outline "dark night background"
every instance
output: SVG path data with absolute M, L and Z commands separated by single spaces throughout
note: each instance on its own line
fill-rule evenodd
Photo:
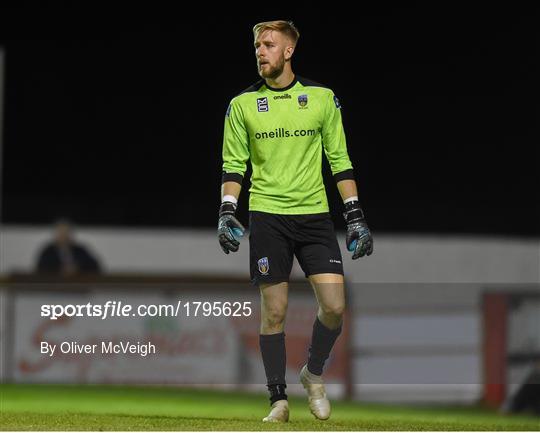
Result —
M 302 34 L 292 63 L 295 73 L 330 86 L 341 100 L 349 149 L 367 219 L 375 232 L 473 233 L 530 236 L 539 235 L 537 142 L 533 141 L 536 119 L 536 19 L 528 10 L 502 10 L 493 18 L 481 10 L 420 7 L 353 11 L 345 9 L 329 11 L 311 8 L 265 13 L 253 6 L 251 12 L 223 14 L 209 8 L 210 15 L 180 16 L 167 21 L 168 11 L 153 11 L 154 25 L 137 26 L 122 19 L 107 27 L 71 24 L 68 28 L 51 25 L 1 26 L 0 41 L 6 52 L 3 197 L 2 221 L 11 224 L 44 224 L 63 214 L 84 225 L 168 226 L 215 227 L 217 216 L 221 171 L 221 145 L 224 114 L 230 99 L 257 79 L 251 29 L 256 22 L 279 18 L 292 19 Z M 325 167 L 333 216 L 338 228 L 343 228 L 337 190 Z M 240 219 L 247 223 L 247 182 L 246 178 L 240 204 Z M 160 13 L 168 23 L 159 23 Z

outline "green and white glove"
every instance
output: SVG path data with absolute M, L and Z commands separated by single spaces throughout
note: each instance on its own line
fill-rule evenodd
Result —
M 373 251 L 373 241 L 371 233 L 368 227 L 361 207 L 358 201 L 355 200 L 345 203 L 345 211 L 343 215 L 347 225 L 346 245 L 349 252 L 353 252 L 352 259 L 354 260 L 365 255 L 370 256 Z
M 234 252 L 238 251 L 240 242 L 237 240 L 243 236 L 245 229 L 235 216 L 236 208 L 236 204 L 225 200 L 221 205 L 219 211 L 218 230 L 217 228 L 218 239 L 221 247 L 225 254 L 229 254 L 230 251 Z

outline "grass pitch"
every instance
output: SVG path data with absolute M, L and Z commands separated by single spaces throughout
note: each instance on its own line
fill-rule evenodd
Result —
M 309 412 L 305 398 L 290 398 L 291 420 L 286 424 L 262 424 L 261 419 L 267 414 L 269 407 L 266 395 L 179 388 L 108 386 L 89 385 L 85 386 L 55 385 L 0 385 L 0 430 L 105 430 L 109 431 L 186 430 L 224 431 L 231 430 L 269 431 L 278 430 L 304 431 L 395 430 L 467 430 L 540 431 L 540 419 L 526 416 L 504 416 L 485 409 L 477 408 L 435 407 L 408 407 L 332 401 L 333 410 L 331 419 L 323 422 L 315 420 Z

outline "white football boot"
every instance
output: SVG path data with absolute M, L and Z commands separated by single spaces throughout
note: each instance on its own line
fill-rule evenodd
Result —
M 300 373 L 300 380 L 308 395 L 308 402 L 311 413 L 319 420 L 327 420 L 330 416 L 331 410 L 330 403 L 326 395 L 324 383 L 322 377 L 311 373 L 307 368 L 307 363 L 302 369 Z
M 267 416 L 261 421 L 266 422 L 288 422 L 289 418 L 289 409 L 287 400 L 278 400 L 272 404 L 272 408 L 268 416 Z

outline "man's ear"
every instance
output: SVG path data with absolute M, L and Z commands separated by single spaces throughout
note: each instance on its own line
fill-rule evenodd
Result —
M 292 46 L 287 46 L 285 50 L 285 54 L 284 56 L 287 61 L 291 59 L 294 52 L 295 47 L 291 45 Z

